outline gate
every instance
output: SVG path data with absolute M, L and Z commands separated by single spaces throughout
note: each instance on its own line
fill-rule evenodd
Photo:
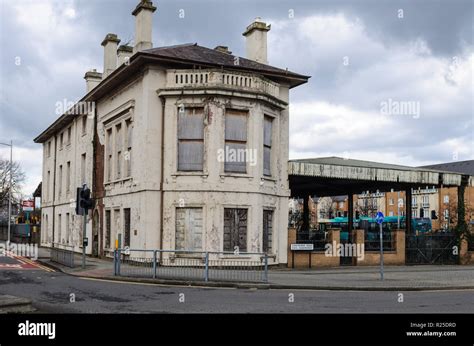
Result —
M 346 248 L 346 246 L 351 246 L 354 242 L 354 231 L 348 232 L 347 227 L 345 229 L 341 227 L 340 236 L 340 243 L 343 248 Z M 351 256 L 341 256 L 340 259 L 340 266 L 351 266 L 355 264 L 355 257 Z
M 405 246 L 406 252 L 406 264 L 458 264 L 459 254 L 459 247 L 455 255 L 454 246 L 458 247 L 458 240 L 455 234 L 450 232 L 441 232 L 439 233 L 435 233 L 414 235 L 412 234 L 406 236 L 406 242 Z

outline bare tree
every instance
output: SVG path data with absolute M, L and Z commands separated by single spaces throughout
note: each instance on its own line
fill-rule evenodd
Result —
M 318 208 L 319 212 L 318 219 L 321 218 L 325 218 L 329 219 L 330 217 L 334 215 L 335 211 L 334 198 L 332 197 L 320 197 L 318 201 Z
M 0 159 L 0 207 L 8 204 L 10 187 L 10 160 Z M 13 162 L 12 167 L 12 199 L 15 204 L 19 202 L 18 198 L 21 194 L 21 189 L 26 177 L 24 172 L 19 162 Z
M 355 209 L 359 212 L 360 216 L 372 217 L 377 213 L 378 209 L 378 202 L 377 197 L 369 195 L 370 196 L 367 196 L 359 197 L 356 204 Z

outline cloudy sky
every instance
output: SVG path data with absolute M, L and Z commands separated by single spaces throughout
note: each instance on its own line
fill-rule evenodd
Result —
M 392 1 L 375 0 L 329 1 L 186 0 L 162 0 L 153 2 L 159 7 L 154 16 L 153 37 L 155 46 L 194 42 L 211 48 L 226 44 L 235 55 L 245 56 L 244 28 L 259 16 L 272 26 L 268 39 L 269 64 L 312 76 L 309 83 L 291 91 L 290 158 L 337 156 L 409 165 L 416 165 L 474 159 L 473 64 L 473 2 L 469 0 L 432 1 L 428 0 Z M 61 0 L 0 0 L 0 142 L 14 140 L 14 160 L 20 160 L 28 176 L 24 192 L 30 195 L 41 179 L 42 148 L 32 140 L 57 118 L 56 102 L 77 100 L 83 96 L 85 89 L 84 73 L 92 68 L 102 71 L 102 40 L 109 31 L 118 34 L 123 43 L 134 41 L 134 19 L 131 12 L 139 0 Z M 0 147 L 0 157 L 8 158 L 8 148 Z

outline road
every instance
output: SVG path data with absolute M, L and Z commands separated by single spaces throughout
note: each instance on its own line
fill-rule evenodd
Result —
M 430 291 L 405 292 L 365 291 L 268 290 L 169 286 L 151 284 L 133 283 L 89 279 L 72 276 L 55 271 L 23 258 L 0 257 L 0 294 L 9 294 L 31 299 L 39 312 L 52 313 L 213 313 L 426 313 L 457 313 L 474 311 L 474 290 Z M 399 293 L 403 293 L 403 301 L 399 302 L 400 298 Z

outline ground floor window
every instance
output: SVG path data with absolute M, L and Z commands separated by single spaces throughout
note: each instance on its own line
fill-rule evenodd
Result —
M 247 252 L 247 220 L 248 210 L 240 208 L 224 208 L 224 251 L 235 251 L 236 249 L 241 252 Z
M 131 215 L 130 208 L 125 208 L 124 211 L 124 246 L 130 246 L 130 240 L 131 222 Z
M 111 244 L 110 242 L 111 238 L 111 212 L 110 210 L 106 210 L 105 215 L 105 226 L 106 230 L 105 235 L 105 248 L 110 248 Z
M 202 208 L 176 208 L 176 216 L 175 239 L 175 250 L 185 250 L 202 251 L 202 233 L 203 223 Z
M 273 244 L 272 240 L 273 236 L 273 211 L 271 210 L 264 210 L 263 213 L 263 252 L 271 254 L 273 251 Z

